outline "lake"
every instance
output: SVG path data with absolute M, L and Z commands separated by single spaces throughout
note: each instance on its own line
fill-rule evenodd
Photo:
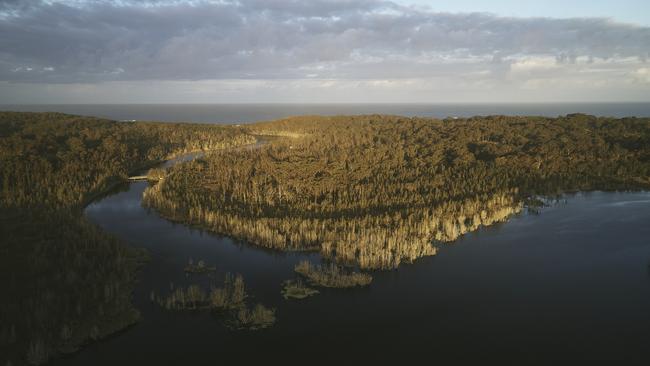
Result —
M 405 265 L 394 271 L 373 272 L 374 280 L 370 287 L 344 290 L 324 289 L 319 295 L 300 301 L 285 301 L 280 294 L 282 281 L 295 277 L 292 267 L 302 259 L 321 260 L 318 254 L 269 251 L 164 220 L 140 206 L 142 193 L 148 183 L 139 182 L 124 186 L 87 207 L 84 214 L 102 228 L 150 252 L 152 260 L 141 270 L 133 301 L 143 316 L 141 323 L 66 358 L 53 360 L 53 364 L 74 365 L 161 364 L 216 364 L 220 362 L 253 361 L 297 363 L 317 360 L 333 362 L 380 362 L 414 360 L 461 363 L 548 364 L 586 363 L 649 364 L 650 352 L 650 192 L 600 192 L 571 194 L 537 214 L 523 213 L 502 224 L 478 230 L 451 244 L 441 244 L 439 254 Z M 254 300 L 277 309 L 277 323 L 269 329 L 254 332 L 229 330 L 218 316 L 203 312 L 169 312 L 150 302 L 150 293 L 168 293 L 173 286 L 211 282 L 207 276 L 185 276 L 183 269 L 189 258 L 205 260 L 208 265 L 216 265 L 218 279 L 226 272 L 241 273 Z
M 525 103 L 505 104 L 501 103 L 487 104 L 377 104 L 159 104 L 106 104 L 92 105 L 88 104 L 72 105 L 0 105 L 0 110 L 27 111 L 42 112 L 51 111 L 101 117 L 118 120 L 148 120 L 174 122 L 241 123 L 276 119 L 298 115 L 340 115 L 379 114 L 444 118 L 449 117 L 469 117 L 479 115 L 535 115 L 551 117 L 573 113 L 585 113 L 598 116 L 621 117 L 631 116 L 650 117 L 650 103 Z

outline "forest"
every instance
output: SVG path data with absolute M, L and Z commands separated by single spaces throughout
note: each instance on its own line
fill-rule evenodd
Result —
M 249 125 L 250 133 L 283 137 L 258 149 L 215 153 L 171 168 L 161 182 L 145 190 L 143 202 L 171 220 L 189 223 L 266 247 L 284 250 L 316 250 L 329 259 L 367 269 L 390 269 L 437 252 L 432 242 L 450 242 L 467 232 L 502 221 L 519 212 L 537 197 L 552 197 L 570 191 L 647 189 L 650 185 L 650 120 L 635 118 L 614 119 L 574 114 L 556 118 L 492 116 L 442 120 L 379 115 L 326 117 L 306 116 Z
M 0 112 L 0 177 L 2 184 L 1 198 L 4 207 L 71 207 L 86 203 L 93 195 L 105 191 L 109 186 L 121 181 L 131 173 L 176 155 L 193 151 L 205 151 L 256 142 L 255 138 L 245 133 L 241 128 L 211 125 L 144 122 L 117 122 L 98 118 L 74 116 L 57 113 Z
M 83 217 L 81 209 L 94 197 L 122 184 L 129 174 L 146 168 L 176 155 L 191 151 L 203 151 L 253 143 L 256 139 L 239 128 L 209 125 L 131 122 L 121 122 L 55 113 L 28 113 L 0 112 L 0 180 L 2 187 L 0 194 L 0 259 L 2 296 L 0 302 L 0 363 L 11 365 L 39 365 L 58 355 L 76 351 L 82 345 L 105 337 L 138 321 L 140 315 L 130 302 L 137 270 L 147 259 L 147 255 L 106 233 Z M 246 312 L 244 318 L 251 318 Z

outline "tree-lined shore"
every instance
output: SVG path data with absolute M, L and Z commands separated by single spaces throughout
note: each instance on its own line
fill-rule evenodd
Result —
M 327 117 L 307 116 L 249 125 L 251 133 L 286 137 L 257 150 L 218 153 L 174 167 L 162 182 L 145 190 L 144 203 L 172 220 L 194 224 L 262 246 L 284 250 L 319 250 L 325 257 L 370 269 L 395 267 L 423 256 L 436 254 L 431 241 L 451 242 L 466 232 L 502 221 L 521 211 L 527 201 L 537 196 L 553 196 L 569 191 L 647 189 L 650 185 L 650 120 L 634 118 L 615 119 L 576 114 L 557 118 L 496 116 L 449 120 L 376 115 Z

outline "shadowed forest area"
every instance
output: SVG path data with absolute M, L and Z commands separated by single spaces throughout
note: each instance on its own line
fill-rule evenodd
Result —
M 2 364 L 41 364 L 57 354 L 73 352 L 86 343 L 99 339 L 135 323 L 140 315 L 132 305 L 131 298 L 137 268 L 147 258 L 146 253 L 125 244 L 87 221 L 81 214 L 81 208 L 93 198 L 120 183 L 130 174 L 184 152 L 224 148 L 255 142 L 255 138 L 246 134 L 240 128 L 209 125 L 130 122 L 120 122 L 54 113 L 24 113 L 0 112 L 0 181 L 2 185 L 0 196 L 0 258 L 2 297 L 0 304 L 0 351 Z
M 162 181 L 145 191 L 143 202 L 170 219 L 194 224 L 266 247 L 287 250 L 317 250 L 327 257 L 367 269 L 389 269 L 437 252 L 431 241 L 450 242 L 469 231 L 504 220 L 520 211 L 537 196 L 553 196 L 569 191 L 647 189 L 650 185 L 650 120 L 635 118 L 613 119 L 574 114 L 559 118 L 494 116 L 443 120 L 375 115 L 326 117 L 308 116 L 255 124 L 249 127 L 252 134 L 285 136 L 258 150 L 213 153 L 207 157 L 173 167 Z
M 38 365 L 46 362 L 49 358 L 58 354 L 74 352 L 83 344 L 102 338 L 137 322 L 140 315 L 130 302 L 137 269 L 147 258 L 146 253 L 128 246 L 100 229 L 73 211 L 67 210 L 13 210 L 3 212 L 0 234 L 2 238 L 0 260 L 3 274 L 0 282 L 5 294 L 0 302 L 0 347 L 3 355 L 15 365 L 26 364 Z

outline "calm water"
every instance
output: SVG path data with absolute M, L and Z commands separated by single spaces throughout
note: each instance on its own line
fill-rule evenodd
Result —
M 142 208 L 139 201 L 147 182 L 134 183 L 86 208 L 86 216 L 107 230 L 151 252 L 152 259 L 142 271 L 133 299 L 143 315 L 142 322 L 114 337 L 92 345 L 70 358 L 55 360 L 54 364 L 69 365 L 169 364 L 213 365 L 232 360 L 298 363 L 304 359 L 336 362 L 406 360 L 422 359 L 434 362 L 526 364 L 608 363 L 615 364 L 650 364 L 650 193 L 586 193 L 566 197 L 566 202 L 544 209 L 540 215 L 520 214 L 506 223 L 470 233 L 452 245 L 444 245 L 437 256 L 425 258 L 394 271 L 377 272 L 370 288 L 345 290 L 323 290 L 320 295 L 301 301 L 286 301 L 280 296 L 281 281 L 294 277 L 293 266 L 304 257 L 318 262 L 318 255 L 267 251 L 169 222 Z M 218 266 L 218 277 L 227 271 L 242 274 L 254 300 L 276 308 L 278 321 L 274 327 L 258 332 L 229 331 L 216 316 L 206 313 L 175 313 L 162 310 L 149 302 L 149 292 L 168 293 L 170 281 L 177 285 L 206 281 L 204 277 L 186 277 L 182 269 L 190 257 Z
M 580 103 L 557 103 L 553 104 L 197 104 L 175 105 L 140 105 L 136 104 L 124 105 L 0 105 L 0 110 L 29 111 L 51 111 L 103 117 L 118 120 L 142 120 L 219 123 L 241 123 L 264 120 L 269 120 L 298 115 L 328 115 L 385 114 L 444 118 L 449 117 L 467 117 L 479 115 L 536 115 L 554 117 L 571 113 L 585 113 L 599 116 L 622 117 L 630 116 L 650 117 L 650 103 L 594 103 L 590 104 Z

